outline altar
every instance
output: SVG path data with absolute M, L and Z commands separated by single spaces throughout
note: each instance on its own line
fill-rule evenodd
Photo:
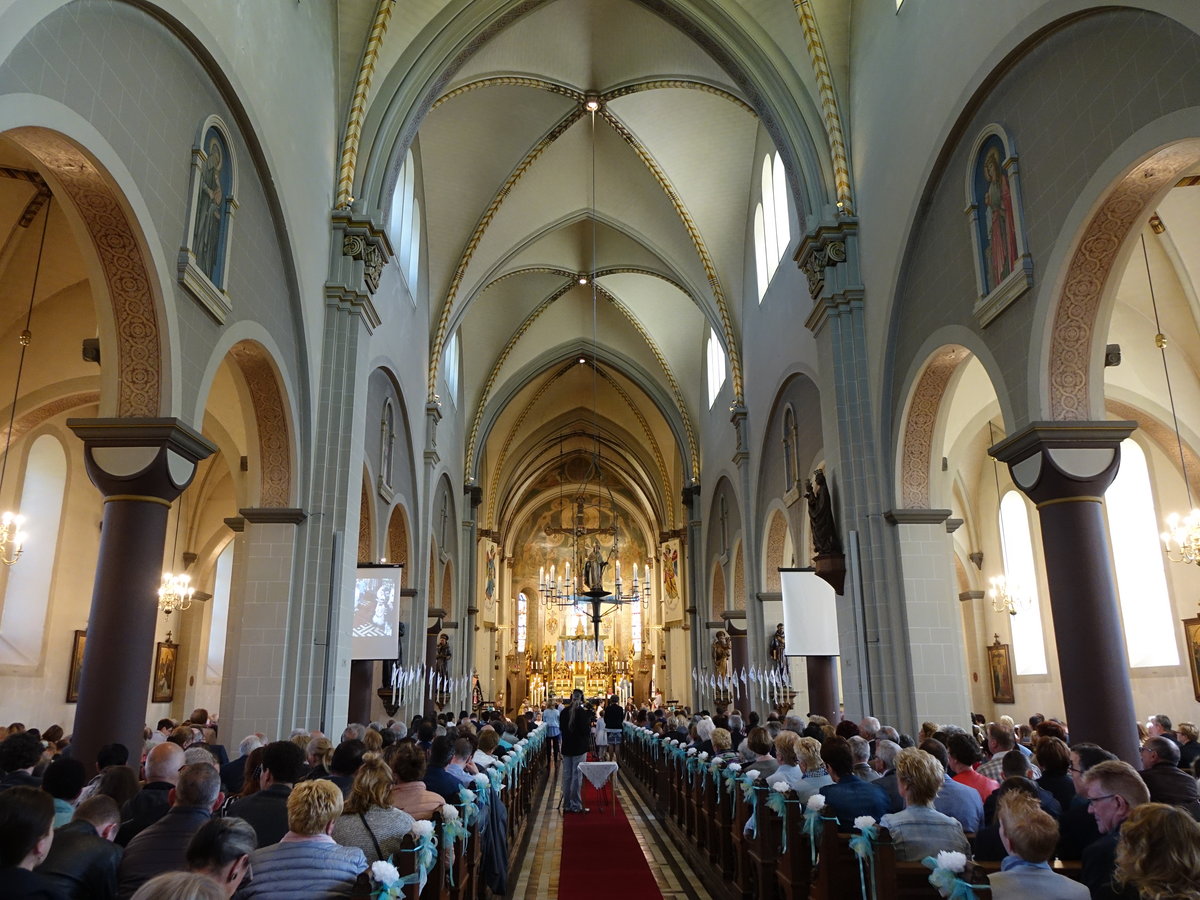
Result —
M 543 703 L 552 698 L 566 698 L 576 689 L 582 690 L 585 697 L 606 697 L 616 694 L 623 703 L 633 697 L 633 685 L 629 676 L 630 660 L 621 657 L 616 647 L 605 641 L 597 648 L 591 636 L 562 637 L 555 645 L 543 647 L 541 658 L 530 659 L 529 691 L 531 702 Z

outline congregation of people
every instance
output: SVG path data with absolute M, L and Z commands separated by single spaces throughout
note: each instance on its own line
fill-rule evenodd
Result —
M 753 772 L 778 791 L 785 786 L 802 809 L 817 793 L 824 799 L 823 817 L 836 818 L 840 831 L 852 831 L 858 818 L 869 817 L 888 831 L 897 861 L 920 862 L 947 850 L 1000 868 L 988 876 L 993 898 L 1091 898 L 1101 900 L 1198 900 L 1200 893 L 1200 781 L 1200 733 L 1194 723 L 1173 724 L 1168 715 L 1153 715 L 1141 730 L 1140 770 L 1093 743 L 1071 741 L 1067 723 L 1037 715 L 1019 725 L 1006 716 L 992 723 L 977 715 L 967 727 L 924 722 L 914 736 L 870 718 L 833 724 L 823 717 L 731 712 L 717 713 L 642 709 L 633 717 L 632 724 L 701 757 L 713 768 L 737 764 L 741 778 Z M 1055 860 L 1077 867 L 1072 878 L 1055 871 Z
M 417 821 L 441 821 L 444 806 L 461 802 L 464 788 L 480 790 L 490 768 L 499 765 L 536 726 L 533 713 L 510 719 L 495 711 L 379 723 L 349 725 L 337 739 L 301 728 L 279 741 L 262 734 L 245 735 L 231 756 L 207 710 L 197 709 L 183 724 L 161 719 L 134 756 L 121 744 L 104 745 L 91 762 L 74 758 L 69 738 L 57 724 L 42 732 L 14 722 L 0 748 L 0 894 L 6 898 L 89 898 L 100 900 L 160 898 L 317 898 L 349 896 L 363 887 L 370 864 L 393 859 Z M 484 878 L 503 885 L 509 852 L 502 824 L 481 832 Z

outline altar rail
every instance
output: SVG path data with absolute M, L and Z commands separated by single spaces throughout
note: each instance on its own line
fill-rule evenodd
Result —
M 776 792 L 767 781 L 751 781 L 726 767 L 671 745 L 642 729 L 628 724 L 621 755 L 624 781 L 642 793 L 712 895 L 723 900 L 933 900 L 942 896 L 930 881 L 931 868 L 921 863 L 897 861 L 887 829 L 877 828 L 873 839 L 855 841 L 862 855 L 851 847 L 851 834 L 839 833 L 835 820 L 815 819 L 806 826 L 806 815 L 794 792 Z M 979 900 L 990 898 L 986 875 L 999 870 L 999 863 L 970 863 L 962 876 Z M 1055 870 L 1079 880 L 1079 863 L 1058 863 Z M 746 830 L 753 815 L 756 827 Z
M 486 786 L 481 782 L 471 783 L 453 806 L 458 817 L 434 818 L 432 835 L 409 834 L 392 860 L 403 884 L 399 896 L 407 900 L 485 900 L 498 896 L 489 889 L 483 837 L 484 831 L 499 824 L 506 828 L 506 861 L 509 892 L 516 880 L 516 867 L 535 805 L 540 799 L 546 783 L 549 760 L 543 729 L 539 728 L 488 773 Z M 373 883 L 369 872 L 361 875 L 353 893 L 354 900 L 365 900 L 378 896 L 379 884 Z M 492 804 L 503 804 L 503 816 Z

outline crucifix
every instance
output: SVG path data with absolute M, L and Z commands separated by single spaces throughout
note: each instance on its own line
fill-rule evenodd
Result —
M 595 536 L 599 534 L 616 535 L 616 527 L 586 527 L 584 513 L 586 501 L 585 496 L 581 494 L 576 497 L 574 521 L 570 528 L 547 526 L 545 530 L 547 534 L 559 534 L 570 535 L 573 539 L 573 552 L 576 557 L 576 570 L 583 578 L 585 589 L 600 589 L 604 569 L 609 561 L 603 554 L 598 541 Z M 591 548 L 587 549 L 580 546 L 581 539 L 592 535 Z

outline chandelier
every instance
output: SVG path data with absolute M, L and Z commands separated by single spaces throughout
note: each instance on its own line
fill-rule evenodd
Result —
M 1165 517 L 1166 529 L 1160 535 L 1169 561 L 1200 565 L 1200 510 L 1193 507 L 1191 489 L 1178 421 L 1166 353 L 1167 341 L 1161 327 L 1144 234 L 1140 237 L 1151 303 L 1156 327 L 1155 344 L 1160 353 L 1180 464 L 1190 511 L 1185 516 L 1173 511 Z M 1156 214 L 1150 221 L 1151 228 L 1157 235 L 1166 229 Z
M 592 386 L 593 447 L 588 455 L 587 469 L 570 503 L 573 518 L 569 526 L 564 520 L 562 528 L 550 528 L 547 532 L 562 534 L 568 538 L 568 554 L 560 569 L 557 563 L 539 569 L 538 587 L 543 603 L 586 611 L 592 623 L 594 646 L 599 649 L 601 618 L 624 605 L 648 603 L 651 590 L 650 565 L 646 565 L 641 580 L 636 562 L 631 567 L 631 583 L 623 582 L 620 554 L 621 521 L 617 503 L 605 478 L 601 454 L 597 407 L 597 352 L 596 215 L 596 168 L 595 164 L 596 114 L 600 106 L 598 99 L 590 95 L 585 106 L 591 120 L 591 212 L 592 272 L 579 275 L 579 285 L 590 285 L 593 323 Z M 568 456 L 560 441 L 560 501 L 562 482 L 566 480 Z M 612 536 L 611 549 L 606 550 L 600 543 L 600 534 Z M 612 571 L 611 589 L 606 586 L 610 567 Z
M 164 572 L 158 592 L 158 606 L 166 617 L 173 612 L 187 610 L 191 606 L 195 590 L 191 584 L 191 578 L 183 570 L 178 573 Z M 172 554 L 172 561 L 177 551 L 180 522 L 182 515 L 181 509 L 176 509 L 176 526 Z M 185 559 L 190 558 L 185 553 Z
M 21 347 L 19 355 L 9 422 L 6 434 L 3 460 L 0 464 L 0 496 L 2 491 L 15 423 L 15 416 L 26 353 L 32 337 L 30 325 L 43 256 L 51 205 L 47 203 L 28 305 L 25 326 L 18 338 Z M 23 528 L 26 518 L 19 513 L 5 511 L 0 517 L 0 562 L 7 566 L 13 566 L 21 556 L 27 536 Z
M 991 586 L 988 591 L 988 596 L 992 603 L 992 607 L 995 612 L 1008 614 L 1014 616 L 1027 605 L 1027 598 L 1023 590 L 1017 585 L 1009 585 L 1005 575 L 999 575 L 989 579 Z

